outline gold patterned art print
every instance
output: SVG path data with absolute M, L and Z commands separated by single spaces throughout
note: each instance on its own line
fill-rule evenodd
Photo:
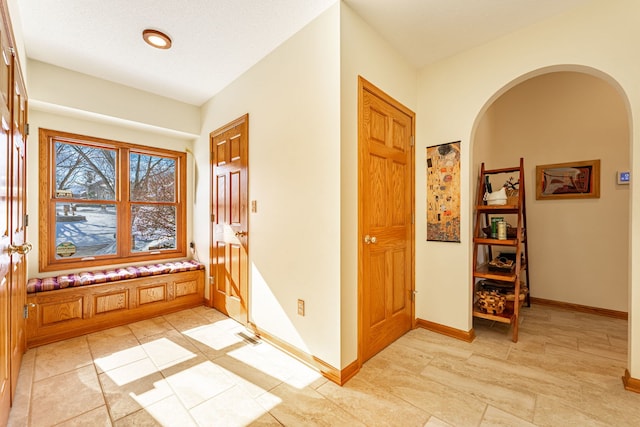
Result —
M 426 148 L 427 170 L 427 241 L 460 242 L 460 141 L 456 141 Z

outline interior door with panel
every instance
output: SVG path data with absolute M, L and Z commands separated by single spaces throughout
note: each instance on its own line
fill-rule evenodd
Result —
M 413 293 L 414 287 L 414 154 L 413 139 L 415 118 L 414 113 L 365 80 L 360 77 L 359 102 L 359 275 L 360 298 L 359 303 L 360 327 L 360 361 L 366 361 L 412 328 L 414 315 Z
M 248 321 L 248 231 L 248 114 L 210 133 L 212 170 L 211 175 L 212 202 L 211 271 L 210 291 L 213 307 L 245 325 Z
M 9 50 L 6 35 L 3 27 L 0 31 L 1 50 L 0 55 L 0 179 L 0 426 L 6 421 L 11 403 L 11 347 L 10 318 L 10 282 L 11 258 L 9 254 L 11 241 L 11 231 L 9 210 L 10 184 L 10 160 L 11 156 L 10 137 L 10 129 L 11 117 L 9 113 L 10 97 L 10 56 L 6 57 Z
M 11 364 L 12 390 L 14 393 L 23 355 L 26 350 L 26 321 L 25 317 L 26 297 L 26 254 L 31 250 L 31 246 L 26 240 L 26 135 L 25 128 L 27 120 L 27 104 L 25 89 L 22 77 L 18 69 L 14 67 L 13 92 L 13 108 L 11 148 L 12 153 L 11 168 L 11 192 L 10 196 L 11 238 L 12 251 L 11 258 L 11 278 L 10 282 L 11 296 Z

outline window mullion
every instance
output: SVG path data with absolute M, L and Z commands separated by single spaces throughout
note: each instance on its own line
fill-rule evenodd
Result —
M 131 213 L 130 190 L 130 181 L 129 177 L 130 165 L 129 166 L 130 154 L 128 148 L 123 148 L 119 150 L 120 158 L 118 163 L 119 167 L 118 176 L 120 182 L 118 186 L 119 190 L 118 203 L 119 216 L 118 227 L 118 243 L 119 255 L 122 257 L 130 256 L 132 252 L 131 241 Z

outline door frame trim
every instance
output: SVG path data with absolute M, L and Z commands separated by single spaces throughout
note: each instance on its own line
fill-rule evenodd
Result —
M 411 110 L 360 75 L 358 75 L 358 110 L 357 127 L 358 173 L 358 215 L 357 244 L 358 264 L 357 287 L 358 291 L 357 302 L 358 342 L 357 356 L 358 368 L 364 363 L 363 356 L 363 305 L 364 301 L 363 284 L 363 225 L 364 216 L 361 206 L 362 183 L 364 179 L 362 166 L 364 161 L 362 152 L 365 138 L 361 130 L 364 114 L 364 92 L 367 91 L 383 100 L 412 118 L 411 135 L 415 138 L 415 130 L 416 114 Z M 416 161 L 415 142 L 411 147 L 413 160 L 411 164 L 411 202 L 414 220 L 411 225 L 411 240 L 410 244 L 411 250 L 411 290 L 415 293 L 415 255 L 416 251 L 415 244 L 415 202 L 416 184 L 415 177 Z M 415 298 L 411 297 L 411 308 L 412 328 L 416 328 Z

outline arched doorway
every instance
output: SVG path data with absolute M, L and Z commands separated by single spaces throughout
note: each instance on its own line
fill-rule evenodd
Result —
M 628 185 L 619 185 L 616 180 L 616 171 L 629 170 L 631 163 L 629 113 L 628 102 L 613 79 L 593 69 L 573 66 L 541 70 L 515 80 L 488 102 L 476 121 L 473 134 L 472 164 L 486 163 L 492 168 L 511 166 L 524 156 L 527 182 L 527 207 L 532 297 L 599 309 L 605 314 L 622 315 L 628 311 L 630 216 L 631 193 Z M 535 166 L 593 159 L 601 159 L 601 197 L 597 199 L 567 200 L 535 200 Z

